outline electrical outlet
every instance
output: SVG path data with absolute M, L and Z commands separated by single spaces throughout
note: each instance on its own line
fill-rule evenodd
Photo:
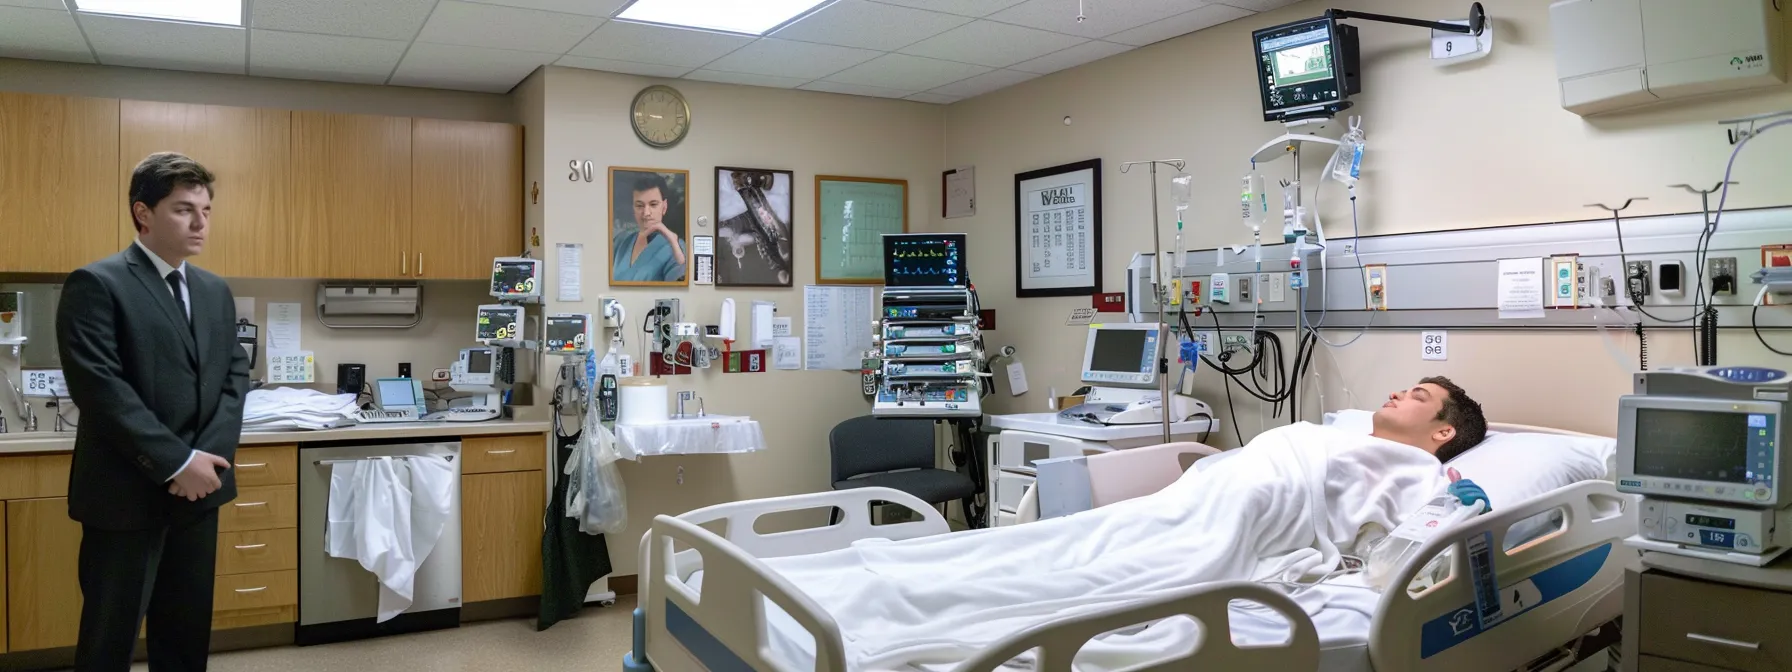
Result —
M 450 369 L 444 368 L 437 368 L 432 371 L 432 381 L 437 382 L 447 382 L 451 380 L 451 373 Z
M 1209 330 L 1205 331 L 1193 331 L 1191 340 L 1200 344 L 1202 353 L 1208 355 L 1218 354 L 1218 350 L 1217 346 L 1219 339 L 1216 331 Z
M 1651 262 L 1641 261 L 1643 262 L 1629 262 L 1627 267 L 1626 278 L 1627 293 L 1632 300 L 1640 303 L 1642 298 L 1649 295 L 1652 287 L 1651 270 Z
M 1237 286 L 1237 292 L 1240 303 L 1250 303 L 1254 300 L 1252 290 L 1253 281 L 1251 275 L 1244 275 L 1235 279 Z
M 1249 343 L 1249 336 L 1242 334 L 1227 334 L 1223 336 L 1222 351 L 1228 353 L 1239 351 L 1249 352 L 1250 348 Z
M 1737 269 L 1737 257 L 1721 257 L 1719 258 L 1707 258 L 1706 282 L 1712 296 L 1735 296 L 1738 282 Z
M 1280 273 L 1262 274 L 1259 285 L 1266 287 L 1266 300 L 1271 303 L 1280 303 L 1286 300 L 1285 275 Z

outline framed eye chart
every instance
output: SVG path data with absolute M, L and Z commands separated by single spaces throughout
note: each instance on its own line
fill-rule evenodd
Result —
M 1016 221 L 1017 297 L 1090 296 L 1101 291 L 1101 164 L 1099 158 L 1017 174 L 1015 178 Z

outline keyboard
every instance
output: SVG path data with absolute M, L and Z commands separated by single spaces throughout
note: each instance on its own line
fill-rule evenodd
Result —
M 407 407 L 399 409 L 366 409 L 358 412 L 358 422 L 366 423 L 417 422 L 419 418 L 414 408 Z

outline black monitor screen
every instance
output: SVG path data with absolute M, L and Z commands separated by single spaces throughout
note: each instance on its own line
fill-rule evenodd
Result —
M 1634 467 L 1637 474 L 1651 476 L 1713 482 L 1749 483 L 1754 475 L 1749 463 L 1751 439 L 1758 433 L 1761 441 L 1770 441 L 1766 416 L 1757 414 L 1643 408 L 1636 410 Z
M 1335 103 L 1341 100 L 1342 94 L 1338 75 L 1339 67 L 1331 19 L 1320 18 L 1257 31 L 1253 35 L 1258 62 L 1258 72 L 1264 109 L 1267 114 L 1311 106 Z
M 885 259 L 885 285 L 896 287 L 960 287 L 968 285 L 968 274 L 965 268 L 966 236 L 962 234 L 895 234 L 883 236 Z
M 469 349 L 468 354 L 467 373 L 478 374 L 487 374 L 492 372 L 493 351 L 489 349 Z

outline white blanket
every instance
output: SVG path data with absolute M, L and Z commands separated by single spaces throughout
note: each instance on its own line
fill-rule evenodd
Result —
M 1029 524 L 898 542 L 865 541 L 840 551 L 766 561 L 832 614 L 842 630 L 849 666 L 855 670 L 904 670 L 959 662 L 999 639 L 1046 621 L 1214 581 L 1320 575 L 1332 569 L 1364 530 L 1394 529 L 1403 513 L 1417 508 L 1448 485 L 1438 460 L 1417 448 L 1304 423 L 1262 433 L 1235 457 L 1183 478 L 1160 493 L 1071 516 Z M 1129 635 L 1110 635 L 1083 650 L 1079 670 L 1119 669 L 1188 649 L 1196 635 L 1191 620 L 1175 619 Z M 1310 613 L 1320 609 L 1319 600 L 1306 600 Z

